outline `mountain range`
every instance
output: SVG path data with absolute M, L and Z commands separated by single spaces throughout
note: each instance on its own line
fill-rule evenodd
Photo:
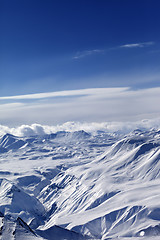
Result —
M 160 130 L 155 129 L 145 130 L 137 129 L 126 135 L 118 132 L 110 133 L 103 131 L 99 131 L 92 133 L 88 133 L 82 130 L 73 132 L 60 131 L 55 133 L 25 137 L 20 137 L 9 134 L 8 133 L 0 137 L 0 239 L 46 239 L 50 240 L 55 239 L 59 240 L 64 239 L 73 240 L 80 239 L 122 239 L 126 240 L 139 239 L 160 239 L 160 193 L 159 189 L 160 183 Z

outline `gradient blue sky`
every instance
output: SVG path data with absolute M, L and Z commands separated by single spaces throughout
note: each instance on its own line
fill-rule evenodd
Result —
M 0 96 L 56 91 L 85 88 L 100 87 L 122 87 L 127 86 L 137 88 L 156 86 L 160 86 L 160 33 L 159 29 L 160 23 L 160 0 L 68 0 L 37 0 L 0 0 L 0 31 L 1 35 L 0 40 Z
M 54 103 L 54 108 L 57 121 L 74 120 L 85 120 L 90 119 L 87 114 L 88 109 L 95 107 L 90 105 L 86 110 L 81 106 L 80 119 L 76 116 L 72 117 L 58 115 L 55 104 L 75 100 L 73 94 L 77 95 L 76 99 L 80 103 L 82 99 L 78 93 L 70 90 L 100 88 L 119 88 L 118 92 L 123 92 L 125 97 L 122 102 L 127 100 L 126 92 L 137 91 L 154 88 L 159 89 L 160 83 L 160 0 L 154 0 L 58 0 L 0 0 L 0 98 L 1 104 L 0 115 L 1 113 L 0 123 L 6 124 L 10 124 L 13 115 L 8 116 L 10 109 L 15 113 L 15 123 L 31 122 L 41 120 L 40 112 L 36 115 L 28 120 L 24 118 L 20 120 L 22 113 L 19 109 L 21 105 L 27 102 L 27 108 L 36 103 L 33 108 L 37 110 L 41 103 L 47 102 L 47 104 Z M 108 115 L 101 112 L 102 117 L 96 118 L 96 113 L 92 118 L 99 121 L 107 119 L 111 120 L 118 119 L 118 115 L 114 113 Z M 17 100 L 16 95 L 45 93 L 46 99 L 41 95 L 37 98 L 31 97 L 22 97 Z M 58 98 L 50 99 L 46 92 L 58 92 Z M 122 99 L 116 98 L 116 105 L 111 98 L 111 108 L 115 105 L 118 109 L 118 104 Z M 154 104 L 158 101 L 158 93 L 157 98 L 153 100 L 154 93 L 151 89 L 152 94 L 151 103 Z M 128 106 L 123 114 L 123 108 L 120 116 L 125 115 L 124 119 L 129 114 L 128 110 Z M 64 90 L 68 90 L 67 97 L 59 92 Z M 159 115 L 159 109 L 156 109 L 153 115 Z M 13 99 L 2 98 L 7 96 L 14 96 Z M 104 105 L 99 104 L 97 108 L 104 108 Z M 92 92 L 96 99 L 96 90 Z M 144 99 L 140 111 L 144 108 Z M 131 98 L 133 105 L 134 99 L 133 94 Z M 86 92 L 81 91 L 82 97 Z M 61 111 L 65 108 L 63 104 Z M 140 105 L 136 104 L 135 109 Z M 109 106 L 108 99 L 106 105 Z M 109 91 L 106 89 L 106 95 Z M 50 118 L 54 116 L 48 115 Z M 36 116 L 40 116 L 37 120 Z

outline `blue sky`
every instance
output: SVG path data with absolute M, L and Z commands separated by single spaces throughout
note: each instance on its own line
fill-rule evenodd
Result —
M 58 92 L 67 90 L 71 90 L 101 88 L 127 88 L 136 91 L 148 88 L 156 88 L 160 87 L 160 33 L 159 29 L 160 19 L 160 0 L 71 0 L 67 1 L 63 0 L 23 0 L 0 0 L 0 71 L 0 97 L 52 92 Z M 25 96 L 20 99 L 1 99 L 1 104 L 20 104 L 25 102 Z M 64 101 L 59 98 L 54 99 L 54 103 Z M 45 101 L 51 101 L 51 99 L 46 98 Z M 63 116 L 62 120 L 69 120 Z M 30 102 L 34 101 L 32 96 Z M 27 97 L 27 102 L 29 105 L 29 100 Z M 84 116 L 84 120 L 89 119 Z M 5 116 L 4 111 L 1 115 Z M 5 123 L 4 119 L 1 123 Z M 103 120 L 108 116 L 107 114 Z M 102 120 L 102 118 L 96 120 Z

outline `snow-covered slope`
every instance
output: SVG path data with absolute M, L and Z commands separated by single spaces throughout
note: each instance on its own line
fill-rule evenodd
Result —
M 83 131 L 71 132 L 58 132 L 53 134 L 20 138 L 9 134 L 2 136 L 0 141 L 0 221 L 1 236 L 4 238 L 8 235 L 10 239 L 21 239 L 24 235 L 23 239 L 118 239 L 160 239 L 160 167 L 160 131 L 156 130 L 144 131 L 138 129 L 133 132 L 125 136 L 117 134 L 111 134 L 100 131 L 95 134 L 90 134 Z

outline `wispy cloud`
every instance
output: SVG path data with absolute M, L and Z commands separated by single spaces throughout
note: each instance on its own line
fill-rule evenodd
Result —
M 44 93 L 30 94 L 24 95 L 8 96 L 0 97 L 0 100 L 25 100 L 30 99 L 28 100 L 35 99 L 43 99 L 47 98 L 64 97 L 69 97 L 73 96 L 73 97 L 93 95 L 95 96 L 95 95 L 99 96 L 98 95 L 102 96 L 102 94 L 107 94 L 107 96 L 111 94 L 120 92 L 121 91 L 127 90 L 129 88 L 92 88 L 88 89 L 70 90 L 64 91 L 50 92 Z
M 142 48 L 151 46 L 155 44 L 155 42 L 151 41 L 150 42 L 146 42 L 134 43 L 130 43 L 118 46 L 112 47 L 113 48 L 99 49 L 87 50 L 79 52 L 77 52 L 77 54 L 72 58 L 75 59 L 79 59 L 84 58 L 88 56 L 99 54 L 104 54 L 110 51 L 116 50 L 122 48 Z
M 106 50 L 98 49 L 94 49 L 92 50 L 88 50 L 80 52 L 76 52 L 78 53 L 72 58 L 75 59 L 84 58 L 84 57 L 97 54 L 101 54 L 105 53 Z
M 153 45 L 156 43 L 152 42 L 144 42 L 142 43 L 135 43 L 125 44 L 118 47 L 120 48 L 141 48 Z

